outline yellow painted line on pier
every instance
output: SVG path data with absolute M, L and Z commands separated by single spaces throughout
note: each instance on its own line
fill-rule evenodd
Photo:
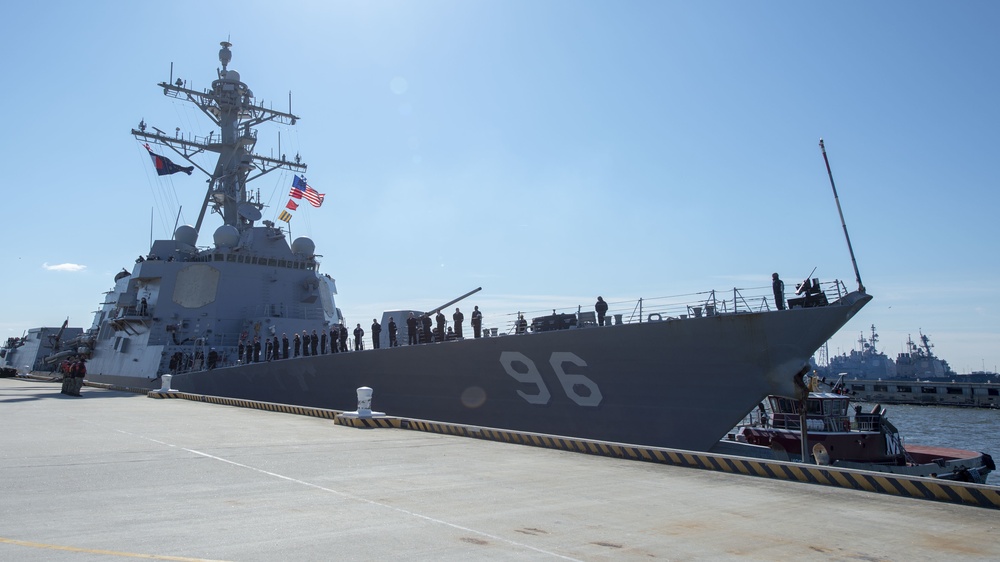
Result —
M 833 467 L 767 460 L 635 445 L 628 445 L 567 437 L 560 437 L 535 433 L 386 416 L 359 418 L 342 416 L 342 411 L 206 396 L 173 391 L 165 392 L 142 389 L 150 398 L 167 399 L 174 398 L 332 419 L 339 425 L 365 429 L 384 428 L 403 429 L 539 447 L 616 458 L 621 458 L 668 465 L 827 486 L 994 509 L 1000 509 L 1000 486 L 947 481 L 928 478 Z
M 52 550 L 109 556 L 175 561 L 192 562 L 224 562 L 222 561 L 199 558 L 126 552 L 85 548 L 34 542 L 0 537 L 0 543 L 7 544 L 29 548 Z

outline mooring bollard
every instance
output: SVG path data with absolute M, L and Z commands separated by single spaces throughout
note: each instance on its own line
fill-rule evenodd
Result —
M 171 392 L 174 390 L 170 388 L 171 384 L 172 376 L 173 375 L 167 374 L 161 376 L 161 387 L 158 392 Z
M 350 412 L 345 412 L 339 415 L 348 418 L 362 418 L 385 417 L 385 413 L 373 411 L 371 409 L 373 389 L 369 387 L 358 387 L 357 392 L 358 405 L 356 411 Z
M 373 389 L 369 387 L 359 387 L 357 390 L 357 398 L 358 402 L 357 411 L 358 415 L 362 417 L 369 417 L 372 415 L 371 408 Z

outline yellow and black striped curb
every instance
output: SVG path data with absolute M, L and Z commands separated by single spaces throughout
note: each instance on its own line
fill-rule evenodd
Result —
M 151 398 L 164 399 L 184 399 L 199 402 L 253 409 L 329 419 L 335 419 L 343 411 L 327 409 L 239 399 L 193 394 L 176 391 L 161 391 L 157 390 L 147 391 L 147 396 Z
M 401 420 L 400 428 L 582 453 L 690 468 L 694 468 L 866 491 L 891 495 L 996 509 L 1000 509 L 1000 487 L 981 484 L 965 483 L 928 478 L 806 464 L 642 446 L 621 444 L 516 431 L 502 430 L 419 420 Z
M 339 425 L 358 428 L 391 428 L 465 437 L 654 463 L 843 488 L 920 499 L 994 509 L 1000 509 L 1000 487 L 994 486 L 868 471 L 680 450 L 614 443 L 525 432 L 385 416 L 366 418 L 344 417 L 340 411 L 174 392 L 149 391 L 148 396 L 155 398 L 180 398 L 196 401 L 332 419 Z
M 364 429 L 383 428 L 392 428 L 399 429 L 404 421 L 399 418 L 388 416 L 358 417 L 339 415 L 334 420 L 337 425 Z

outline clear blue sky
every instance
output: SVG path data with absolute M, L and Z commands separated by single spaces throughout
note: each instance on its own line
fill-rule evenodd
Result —
M 69 318 L 72 326 L 88 327 L 115 273 L 148 250 L 151 210 L 155 238 L 168 237 L 179 207 L 183 222 L 194 223 L 205 189 L 204 178 L 180 174 L 159 180 L 131 130 L 141 120 L 168 131 L 206 135 L 209 123 L 188 105 L 166 98 L 156 84 L 173 74 L 200 90 L 216 75 L 219 40 L 231 39 L 235 68 L 259 99 L 279 110 L 289 107 L 303 118 L 296 127 L 263 129 L 257 151 L 286 154 L 302 153 L 311 184 L 328 197 L 322 209 L 301 207 L 291 222 L 292 234 L 314 238 L 324 271 L 336 278 L 347 321 L 364 323 L 388 308 L 431 308 L 480 285 L 484 291 L 462 304 L 466 311 L 478 303 L 489 315 L 592 303 L 599 294 L 609 301 L 765 286 L 775 270 L 790 284 L 816 267 L 815 277 L 856 283 L 817 140 L 824 137 L 864 284 L 876 299 L 830 343 L 830 354 L 850 350 L 861 332 L 876 324 L 883 349 L 893 357 L 919 329 L 931 336 L 936 352 L 961 373 L 1000 366 L 997 143 L 1000 3 L 989 1 L 925 2 L 721 2 L 524 0 L 330 1 L 318 2 L 172 2 L 46 2 L 9 5 L 0 24 L 6 116 L 2 139 L 4 202 L 0 329 L 4 337 Z M 273 219 L 283 207 L 292 176 L 275 173 L 256 181 Z M 199 242 L 208 245 L 219 217 L 211 216 Z

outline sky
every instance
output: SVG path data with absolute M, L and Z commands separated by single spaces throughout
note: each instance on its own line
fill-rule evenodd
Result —
M 141 144 L 129 132 L 142 120 L 163 130 L 205 137 L 211 123 L 191 105 L 164 96 L 157 83 L 182 77 L 193 90 L 208 88 L 216 75 L 220 40 L 232 42 L 232 63 L 260 102 L 301 117 L 295 126 L 263 126 L 255 152 L 266 155 L 301 154 L 310 184 L 327 197 L 321 208 L 299 207 L 289 224 L 292 236 L 313 238 L 325 272 L 337 279 L 339 305 L 349 322 L 364 322 L 388 309 L 431 309 L 480 286 L 482 291 L 458 304 L 467 314 L 477 304 L 497 324 L 516 312 L 593 305 L 597 295 L 626 311 L 636 299 L 738 289 L 766 294 L 772 272 L 779 272 L 789 288 L 807 275 L 858 287 L 819 142 L 823 137 L 862 282 L 874 300 L 828 343 L 829 355 L 848 352 L 876 326 L 880 348 L 893 358 L 923 332 L 957 373 L 1000 367 L 997 146 L 1000 3 L 989 1 L 714 2 L 546 0 L 290 1 L 279 4 L 249 0 L 234 9 L 223 3 L 41 2 L 9 5 L 0 24 L 4 74 L 0 89 L 6 124 L 0 137 L 4 188 L 0 334 L 9 338 L 36 326 L 89 326 L 115 274 L 148 251 L 150 237 L 169 238 L 175 222 L 194 224 L 205 192 L 204 176 L 177 174 L 158 179 Z M 272 172 L 252 184 L 267 205 L 263 217 L 274 221 L 285 204 L 292 173 Z M 207 246 L 221 218 L 210 215 L 198 243 Z

